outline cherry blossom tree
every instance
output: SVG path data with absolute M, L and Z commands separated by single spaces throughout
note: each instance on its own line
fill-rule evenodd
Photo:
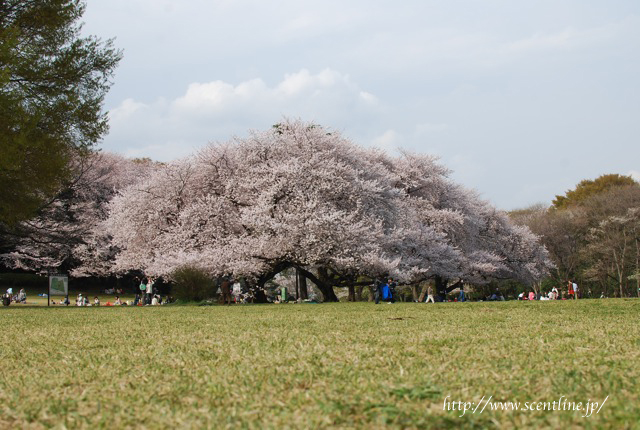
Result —
M 436 163 L 434 158 L 426 155 L 404 153 L 394 163 L 399 178 L 398 185 L 406 194 L 409 204 L 417 209 L 411 218 L 421 231 L 417 230 L 407 236 L 412 242 L 424 237 L 430 246 L 417 244 L 401 253 L 407 269 L 411 275 L 408 280 L 415 282 L 431 279 L 436 280 L 436 289 L 443 295 L 465 282 L 483 284 L 497 278 L 513 278 L 530 285 L 542 277 L 551 266 L 547 253 L 536 236 L 527 229 L 513 225 L 505 214 L 484 201 L 473 191 L 456 184 L 447 177 L 448 171 Z M 428 228 L 431 236 L 423 232 Z M 434 233 L 438 235 L 438 239 L 433 238 Z
M 147 178 L 124 190 L 110 203 L 110 216 L 105 225 L 119 253 L 115 261 L 115 270 L 141 269 L 157 275 L 167 275 L 177 268 L 187 265 L 201 268 L 215 276 L 228 275 L 244 277 L 258 287 L 284 269 L 295 267 L 317 285 L 326 300 L 336 300 L 332 287 L 354 281 L 360 276 L 374 277 L 389 273 L 406 282 L 417 282 L 427 279 L 486 281 L 493 276 L 513 276 L 526 281 L 534 280 L 547 266 L 546 252 L 527 229 L 511 225 L 506 216 L 450 180 L 446 169 L 432 157 L 406 153 L 393 158 L 380 151 L 359 147 L 332 130 L 300 121 L 285 120 L 269 130 L 251 133 L 248 138 L 210 145 L 195 155 L 152 172 Z
M 36 271 L 59 270 L 76 270 L 77 274 L 93 273 L 104 275 L 110 273 L 108 261 L 113 259 L 114 251 L 110 249 L 110 238 L 104 236 L 99 226 L 107 217 L 107 204 L 119 190 L 139 180 L 154 165 L 148 160 L 130 160 L 116 154 L 96 152 L 75 158 L 70 169 L 74 172 L 73 178 L 53 198 L 40 208 L 36 217 L 21 223 L 11 230 L 3 232 L 3 237 L 6 247 L 0 257 L 3 263 L 9 267 Z M 89 270 L 88 265 L 105 266 L 98 270 Z

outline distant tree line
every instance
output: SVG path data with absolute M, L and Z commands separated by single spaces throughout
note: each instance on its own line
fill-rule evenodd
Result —
M 582 286 L 582 293 L 593 296 L 621 297 L 640 296 L 640 184 L 630 177 L 616 174 L 607 174 L 592 180 L 584 180 L 573 189 L 555 198 L 550 206 L 542 204 L 511 212 L 510 216 L 516 223 L 527 226 L 541 238 L 555 266 L 544 285 L 565 286 L 568 279 L 577 280 Z

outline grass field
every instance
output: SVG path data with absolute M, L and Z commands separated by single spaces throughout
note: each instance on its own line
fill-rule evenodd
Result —
M 2 377 L 0 381 L 0 428 L 385 428 L 488 428 L 639 428 L 640 394 L 638 387 L 640 348 L 638 319 L 640 300 L 606 300 L 567 302 L 523 302 L 373 305 L 365 303 L 266 305 L 87 308 L 0 307 Z M 446 410 L 446 401 L 479 402 L 483 398 L 499 401 L 528 402 L 554 402 L 562 396 L 569 402 L 606 402 L 599 412 L 583 418 L 585 411 L 510 411 L 485 409 L 481 412 Z

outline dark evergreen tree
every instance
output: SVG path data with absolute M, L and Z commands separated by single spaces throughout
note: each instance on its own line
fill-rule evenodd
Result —
M 91 150 L 108 130 L 106 113 L 102 112 L 103 100 L 112 83 L 111 79 L 122 54 L 113 47 L 112 40 L 102 41 L 95 36 L 82 37 L 80 19 L 86 6 L 81 0 L 0 0 L 0 230 L 32 217 L 61 189 L 70 176 L 70 159 Z

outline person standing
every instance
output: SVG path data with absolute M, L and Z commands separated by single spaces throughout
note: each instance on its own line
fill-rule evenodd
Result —
M 579 289 L 577 283 L 573 282 L 572 285 L 574 292 L 574 297 L 576 300 L 579 299 Z
M 147 284 L 149 281 L 147 277 L 143 277 L 140 283 L 139 287 L 140 299 L 139 303 L 144 304 L 145 297 L 147 288 Z
M 459 302 L 463 302 L 465 301 L 464 284 L 461 284 L 460 287 L 460 291 L 458 299 Z
M 151 304 L 153 290 L 153 286 L 154 282 L 153 278 L 149 278 L 146 287 L 146 291 L 145 304 L 149 305 L 150 304 Z
M 397 283 L 393 281 L 393 278 L 389 278 L 389 291 L 391 294 L 391 299 L 390 303 L 395 303 L 396 301 L 396 288 L 398 285 Z
M 387 286 L 388 284 L 389 292 L 390 296 L 389 301 L 390 304 L 395 302 L 396 290 L 396 288 L 397 284 L 392 280 L 394 279 L 390 278 L 388 280 Z
M 430 300 L 432 303 L 436 303 L 435 302 L 433 294 L 433 287 L 430 285 L 429 284 L 427 291 L 427 298 L 425 302 L 426 303 L 428 303 Z
M 231 283 L 228 277 L 224 277 L 222 280 L 220 288 L 222 293 L 223 306 L 225 304 L 231 305 Z
M 568 297 L 569 299 L 573 299 L 575 298 L 574 295 L 573 282 L 570 280 L 568 280 Z
M 232 295 L 235 303 L 237 303 L 241 301 L 242 289 L 240 282 L 236 282 L 232 284 Z
M 383 284 L 381 280 L 375 279 L 374 282 L 374 288 L 375 288 L 374 292 L 375 304 L 379 304 L 382 297 L 382 292 Z

